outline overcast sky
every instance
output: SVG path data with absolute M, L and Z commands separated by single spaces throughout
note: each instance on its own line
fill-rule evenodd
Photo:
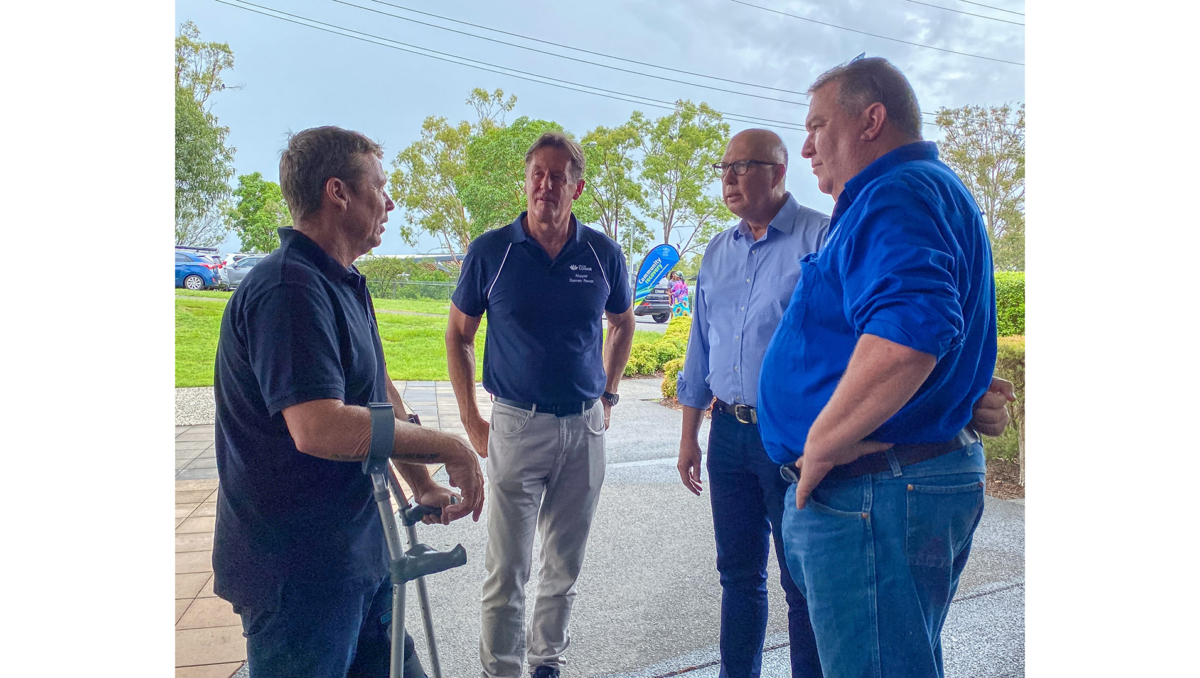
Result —
M 231 131 L 237 175 L 258 171 L 271 181 L 278 181 L 278 155 L 288 132 L 328 123 L 357 130 L 384 144 L 386 172 L 396 154 L 417 138 L 425 116 L 444 116 L 453 122 L 475 117 L 465 100 L 472 87 L 499 88 L 519 98 L 509 122 L 522 115 L 556 121 L 578 138 L 597 125 L 618 125 L 636 109 L 656 118 L 667 110 L 565 89 L 433 59 L 296 25 L 210 0 L 178 0 L 175 26 L 189 19 L 198 25 L 202 40 L 228 42 L 235 55 L 236 68 L 223 79 L 242 88 L 213 95 L 213 112 Z M 924 48 L 811 23 L 728 0 L 628 0 L 564 3 L 457 0 L 386 0 L 391 4 L 586 50 L 737 81 L 801 92 L 824 70 L 862 53 L 889 58 L 911 79 L 923 111 L 967 105 L 994 105 L 1025 100 L 1025 67 Z M 456 24 L 368 0 L 253 0 L 255 4 L 386 38 L 487 63 L 651 99 L 703 101 L 726 113 L 803 124 L 806 107 L 657 79 L 535 53 L 374 13 L 345 4 L 350 3 L 508 42 L 660 76 L 803 103 L 802 96 L 645 67 Z M 881 36 L 1015 63 L 1025 63 L 1025 27 L 938 9 L 932 5 L 1023 23 L 1025 17 L 955 0 L 869 0 L 847 1 L 745 0 L 749 3 Z M 833 201 L 819 192 L 806 162 L 798 156 L 804 132 L 775 127 L 793 153 L 787 186 L 800 202 L 828 213 Z M 434 250 L 438 243 L 426 236 L 415 250 L 388 229 L 378 254 Z M 983 4 L 1024 14 L 1024 3 L 1013 0 L 984 0 Z M 772 126 L 730 120 L 732 130 Z M 236 251 L 239 241 L 231 235 L 221 250 Z M 937 128 L 928 124 L 925 137 L 938 140 Z M 390 218 L 397 223 L 403 218 L 398 209 Z

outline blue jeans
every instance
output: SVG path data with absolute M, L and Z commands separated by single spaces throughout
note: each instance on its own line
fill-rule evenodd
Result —
M 255 607 L 235 606 L 234 611 L 241 616 L 246 643 L 250 676 L 257 678 L 388 678 L 390 654 L 389 625 L 384 619 L 390 618 L 392 599 L 390 580 L 386 576 L 382 582 L 336 583 L 287 582 L 269 604 Z M 404 678 L 425 678 L 414 649 L 412 638 L 406 632 Z
M 818 678 L 822 675 L 805 600 L 789 572 L 780 531 L 784 497 L 788 485 L 764 450 L 757 426 L 740 423 L 732 416 L 714 408 L 708 448 L 707 465 L 717 550 L 717 563 L 722 589 L 720 644 L 721 659 L 720 678 L 757 678 L 760 674 L 762 653 L 768 616 L 767 569 L 772 534 L 781 571 L 781 581 L 787 604 L 792 678 Z
M 815 490 L 804 510 L 795 509 L 795 485 L 787 491 L 783 522 L 785 548 L 790 569 L 806 596 L 824 674 L 828 678 L 941 678 L 943 674 L 940 634 L 984 506 L 985 465 L 982 444 L 975 443 L 957 451 L 902 468 L 891 457 L 892 470 L 845 480 L 825 479 Z

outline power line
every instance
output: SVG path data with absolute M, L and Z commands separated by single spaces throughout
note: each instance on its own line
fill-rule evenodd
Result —
M 582 84 L 509 68 L 413 45 L 335 25 L 248 2 L 237 4 L 223 0 L 214 0 L 217 2 L 279 20 L 370 43 L 414 54 L 528 81 L 594 95 L 601 97 L 675 111 L 675 103 Z M 805 131 L 804 124 L 760 118 L 739 114 L 714 111 L 733 121 L 771 126 L 797 131 Z M 277 14 L 269 14 L 249 7 L 259 7 Z M 303 21 L 287 19 L 287 15 Z M 329 28 L 347 32 L 340 33 Z
M 454 23 L 497 33 L 595 56 L 599 56 L 615 60 L 703 78 L 791 94 L 805 95 L 805 92 L 767 86 L 688 71 L 584 49 L 577 46 L 558 43 L 486 26 L 472 23 L 379 0 L 368 0 L 371 2 Z
M 1025 16 L 1025 14 L 1019 12 L 981 4 L 982 3 L 973 2 L 970 0 L 958 0 L 965 3 L 978 6 L 983 7 L 994 10 L 1014 14 L 1020 16 Z
M 332 0 L 333 2 L 443 30 L 547 55 L 643 76 L 725 92 L 807 107 L 807 103 L 767 97 L 694 83 L 630 70 L 598 63 L 473 34 L 468 32 L 452 29 L 386 12 L 365 7 L 341 0 Z M 468 22 L 409 8 L 380 0 L 367 0 L 375 3 L 485 30 L 513 36 L 566 49 L 578 49 L 572 47 Z M 785 90 L 709 76 L 645 63 L 616 56 L 581 50 L 576 50 L 582 52 L 678 72 L 762 88 L 805 95 L 805 92 Z M 921 112 L 928 117 L 937 114 L 929 112 Z M 935 125 L 931 121 L 922 124 Z
M 1023 27 L 1026 24 L 988 16 L 976 14 L 927 3 L 916 0 L 905 0 L 912 3 L 926 6 L 974 17 L 982 18 Z
M 674 102 L 664 101 L 551 77 L 476 60 L 346 28 L 241 0 L 241 5 L 221 0 L 215 0 L 227 5 L 280 20 L 338 35 L 430 58 L 528 81 L 631 103 L 669 110 L 675 110 Z M 715 111 L 731 121 L 774 126 L 794 131 L 806 131 L 804 124 L 756 117 L 743 114 Z M 330 30 L 321 26 L 332 28 L 403 46 L 398 47 Z M 250 5 L 312 23 L 303 23 L 243 6 Z M 935 122 L 923 121 L 923 125 L 937 127 Z M 808 108 L 808 103 L 791 102 Z M 937 113 L 921 112 L 925 115 L 933 116 Z M 425 52 L 442 55 L 434 56 Z M 420 51 L 403 48 L 410 47 Z
M 849 28 L 800 16 L 738 0 L 730 0 L 733 2 L 766 11 L 825 26 L 904 44 L 964 56 L 1003 63 L 1020 66 L 1024 66 L 1023 63 L 956 51 L 908 41 Z
M 738 91 L 696 83 L 591 61 L 492 38 L 450 28 L 444 27 L 376 9 L 365 7 L 341 0 L 331 0 L 334 2 L 367 11 L 466 36 L 554 57 L 637 75 L 643 77 L 661 80 L 703 88 L 716 91 L 794 105 L 807 106 L 806 103 Z M 393 6 L 388 3 L 381 3 L 386 5 Z

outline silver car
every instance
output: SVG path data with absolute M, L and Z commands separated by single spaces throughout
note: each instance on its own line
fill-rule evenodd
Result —
M 248 272 L 260 261 L 265 258 L 265 255 L 257 255 L 244 257 L 231 265 L 227 264 L 224 269 L 225 276 L 227 280 L 228 287 L 231 291 L 237 287 Z

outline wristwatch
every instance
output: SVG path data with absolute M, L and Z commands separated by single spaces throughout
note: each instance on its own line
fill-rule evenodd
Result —
M 619 394 L 605 391 L 602 395 L 601 398 L 607 402 L 610 406 L 614 406 L 618 403 L 619 399 Z
M 419 416 L 415 413 L 409 413 L 407 420 L 409 423 L 414 424 L 420 426 L 421 424 Z

